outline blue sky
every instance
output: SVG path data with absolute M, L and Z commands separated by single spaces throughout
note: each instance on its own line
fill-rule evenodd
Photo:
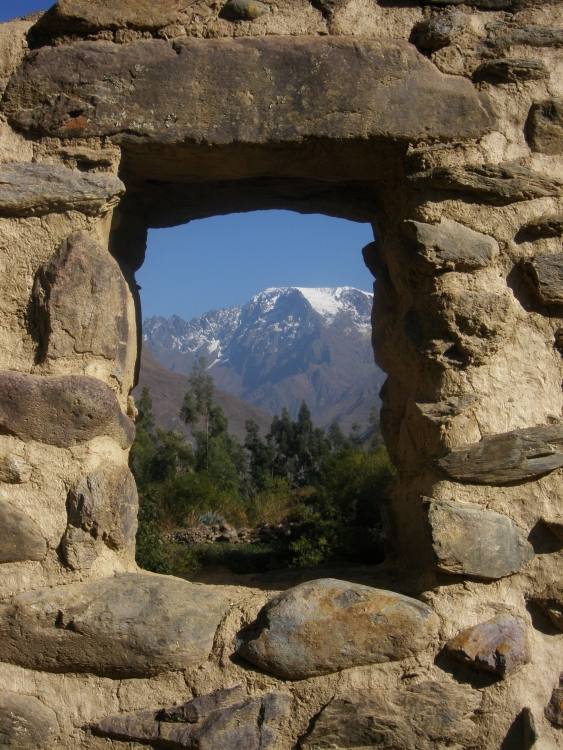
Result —
M 354 286 L 370 292 L 373 280 L 362 261 L 361 248 L 374 239 L 370 225 L 350 222 L 320 215 L 302 215 L 287 211 L 261 211 L 243 214 L 234 214 L 195 221 L 183 226 L 150 232 L 146 262 L 136 276 L 142 288 L 143 317 L 179 315 L 187 320 L 210 309 L 245 304 L 254 294 L 274 286 Z M 0 0 L 0 22 L 35 11 L 47 9 L 52 3 L 39 0 Z

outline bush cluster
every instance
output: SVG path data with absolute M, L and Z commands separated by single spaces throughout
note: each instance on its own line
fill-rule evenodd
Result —
M 214 402 L 214 386 L 202 357 L 191 371 L 189 391 L 185 395 L 180 417 L 190 426 L 194 445 L 179 431 L 156 428 L 149 388 L 144 388 L 137 404 L 140 416 L 129 462 L 138 486 L 140 501 L 137 561 L 145 569 L 163 573 L 189 573 L 204 565 L 223 564 L 234 572 L 251 572 L 291 566 L 303 567 L 328 562 L 378 563 L 384 558 L 380 511 L 384 494 L 394 472 L 379 431 L 377 410 L 373 410 L 369 428 L 363 436 L 359 424 L 346 436 L 335 421 L 327 431 L 314 427 L 308 407 L 304 401 L 294 422 L 287 409 L 273 419 L 269 433 L 262 439 L 256 422 L 248 420 L 244 445 L 228 433 L 228 421 L 222 408 Z M 225 521 L 237 527 L 285 526 L 299 532 L 269 544 L 203 544 L 186 546 L 165 541 L 166 534 L 176 529 Z

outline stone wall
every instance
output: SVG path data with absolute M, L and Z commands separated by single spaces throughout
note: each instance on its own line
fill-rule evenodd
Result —
M 60 0 L 49 12 L 0 25 L 0 682 L 0 746 L 23 748 L 292 748 L 535 748 L 563 747 L 563 577 L 563 361 L 563 2 L 532 0 L 312 0 L 201 2 Z M 321 579 L 282 592 L 233 586 L 206 586 L 138 571 L 133 558 L 138 496 L 126 463 L 136 416 L 131 395 L 137 369 L 140 305 L 134 274 L 143 262 L 147 230 L 216 214 L 274 207 L 372 222 L 375 240 L 362 251 L 376 280 L 372 338 L 377 363 L 389 374 L 383 392 L 382 428 L 397 474 L 385 511 L 389 559 L 379 568 L 354 572 L 353 580 Z

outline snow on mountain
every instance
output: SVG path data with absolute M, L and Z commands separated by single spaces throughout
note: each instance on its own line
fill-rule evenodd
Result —
M 317 424 L 324 424 L 323 420 L 335 417 L 346 423 L 352 412 L 361 413 L 364 424 L 367 418 L 365 410 L 378 401 L 377 393 L 384 377 L 374 364 L 370 341 L 372 294 L 349 287 L 327 288 L 289 288 L 269 288 L 256 295 L 245 306 L 210 311 L 187 322 L 176 316 L 167 319 L 154 317 L 144 321 L 143 334 L 145 343 L 162 364 L 170 369 L 187 374 L 198 357 L 204 355 L 218 387 L 250 402 L 271 414 L 278 413 L 285 404 L 294 415 L 305 397 Z

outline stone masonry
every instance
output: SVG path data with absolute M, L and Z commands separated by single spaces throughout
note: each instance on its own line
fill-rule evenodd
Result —
M 563 0 L 110 0 L 60 0 L 48 11 L 0 25 L 0 748 L 107 750 L 197 746 L 206 750 L 324 748 L 547 750 L 563 747 L 560 675 L 563 667 Z M 135 275 L 144 260 L 147 230 L 229 212 L 269 208 L 317 212 L 372 224 L 375 238 L 362 252 L 375 280 L 373 343 L 376 361 L 389 376 L 382 391 L 382 430 L 397 473 L 384 510 L 389 558 L 357 580 L 313 579 L 286 591 L 195 584 L 138 570 L 133 558 L 138 495 L 127 465 L 136 414 L 131 394 L 138 369 L 141 309 Z

